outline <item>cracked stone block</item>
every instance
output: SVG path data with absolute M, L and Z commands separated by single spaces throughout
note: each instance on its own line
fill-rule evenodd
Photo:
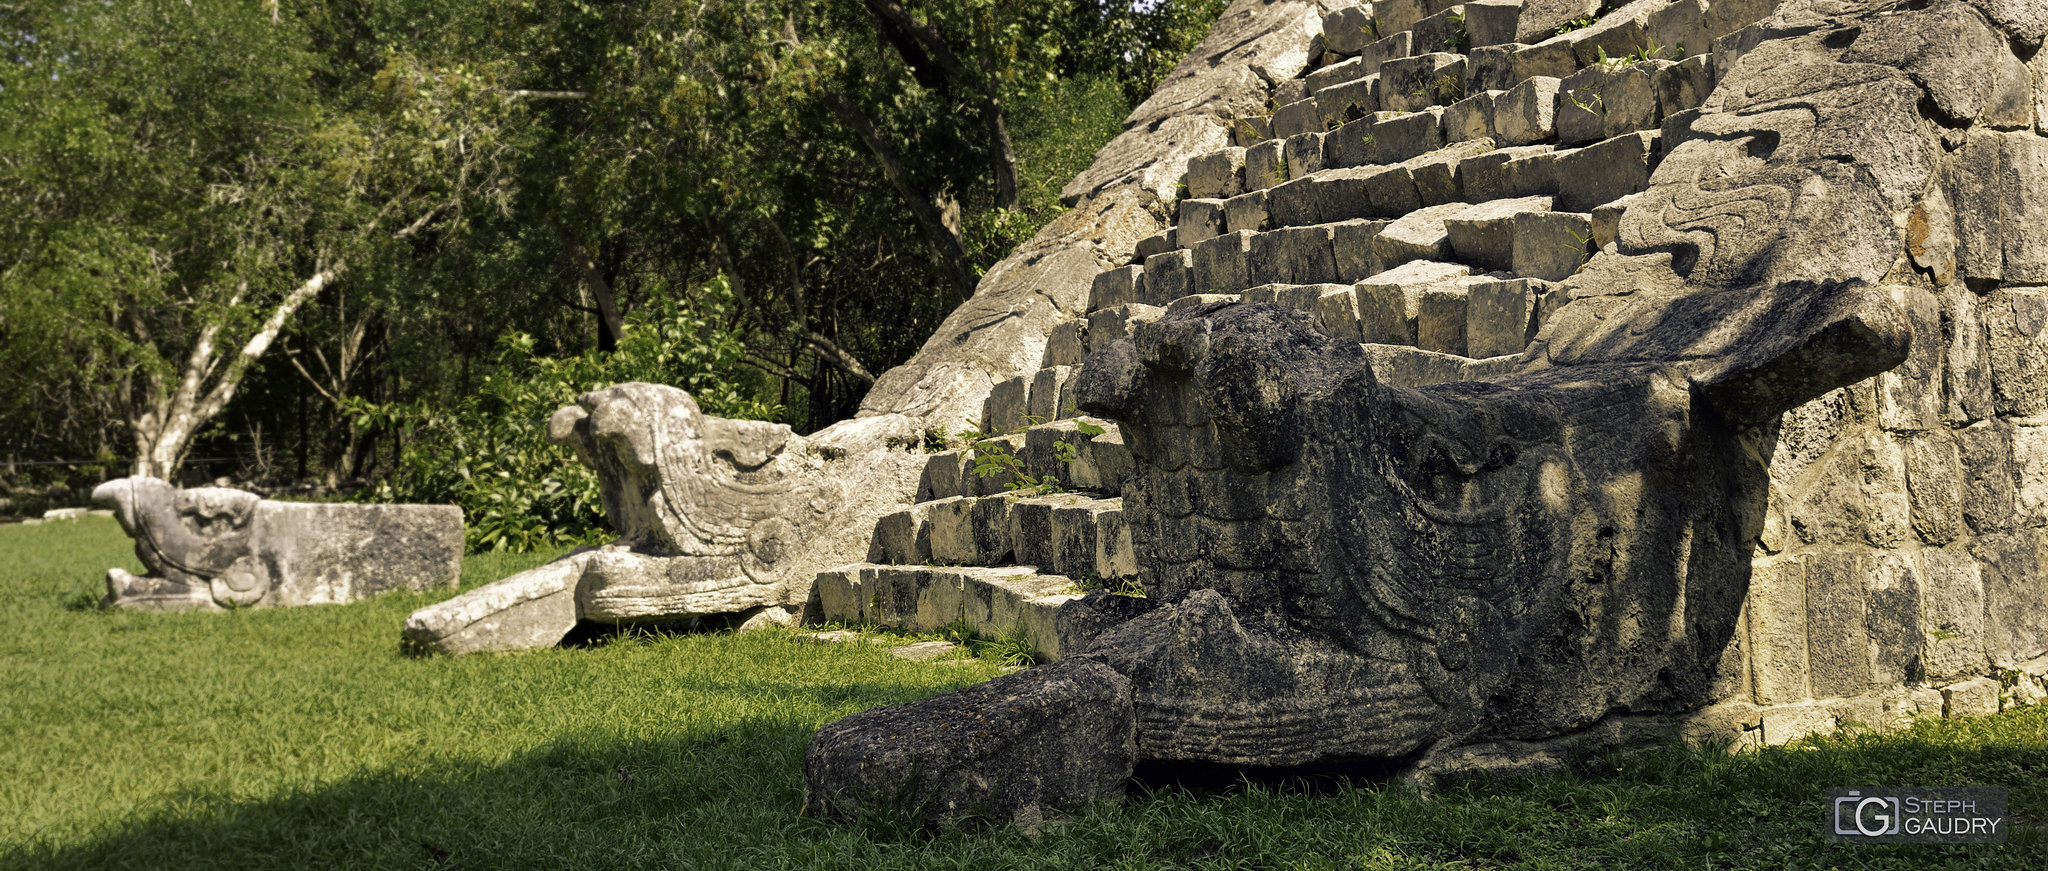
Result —
M 1700 107 L 1713 88 L 1712 62 L 1711 55 L 1701 54 L 1689 57 L 1677 63 L 1660 68 L 1653 74 L 1652 85 L 1660 118 Z
M 1380 261 L 1392 267 L 1412 261 L 1447 261 L 1452 259 L 1449 234 L 1445 222 L 1449 218 L 1460 217 L 1476 207 L 1463 203 L 1452 203 L 1418 209 L 1393 222 L 1381 230 L 1375 240 L 1375 249 Z
M 1087 323 L 1085 319 L 1071 319 L 1057 324 L 1048 335 L 1047 347 L 1041 362 L 1041 367 L 1068 366 L 1078 366 L 1085 360 L 1090 350 L 1087 333 Z
M 1183 199 L 1178 204 L 1177 240 L 1181 246 L 1191 248 L 1224 232 L 1223 201 L 1218 199 Z
M 1052 512 L 1053 552 L 1052 563 L 1059 574 L 1078 579 L 1090 579 L 1112 583 L 1116 580 L 1137 576 L 1137 566 L 1129 530 L 1123 523 L 1121 499 L 1103 499 L 1063 504 Z
M 1456 102 L 1464 97 L 1464 58 L 1460 55 L 1443 52 L 1433 52 L 1387 62 L 1381 66 L 1379 92 L 1381 105 L 1387 110 L 1409 112 Z
M 1494 100 L 1493 128 L 1500 143 L 1507 146 L 1524 146 L 1552 139 L 1556 134 L 1556 111 L 1561 78 L 1538 76 L 1525 79 Z
M 1324 134 L 1319 131 L 1289 137 L 1283 145 L 1283 155 L 1289 177 L 1295 179 L 1303 178 L 1323 169 L 1323 144 Z
M 1445 218 L 1443 223 L 1454 259 L 1485 271 L 1506 271 L 1512 269 L 1516 216 L 1526 212 L 1546 212 L 1551 210 L 1553 198 L 1540 196 L 1486 201 L 1472 206 L 1455 216 Z
M 1275 138 L 1284 139 L 1310 132 L 1320 132 L 1322 127 L 1322 117 L 1313 97 L 1294 101 L 1280 107 L 1273 116 L 1273 131 Z
M 872 536 L 867 561 L 876 564 L 905 565 L 921 565 L 931 560 L 929 504 L 917 504 L 909 508 L 885 515 L 877 521 Z
M 1107 270 L 1097 274 L 1092 283 L 1088 303 L 1089 312 L 1137 302 L 1142 294 L 1142 266 L 1134 265 Z
M 1587 212 L 1598 206 L 1647 190 L 1660 135 L 1658 131 L 1641 131 L 1628 133 L 1560 155 L 1556 160 L 1558 208 L 1567 211 Z
M 1561 79 L 1576 72 L 1580 67 L 1570 41 L 1561 37 L 1544 41 L 1513 52 L 1509 60 L 1514 81 L 1522 82 L 1540 78 Z
M 1460 164 L 1459 171 L 1461 189 L 1467 201 L 1477 203 L 1492 200 L 1554 195 L 1557 191 L 1556 156 L 1550 145 L 1529 145 L 1503 148 L 1464 159 Z
M 1270 188 L 1288 181 L 1283 154 L 1284 141 L 1280 139 L 1266 139 L 1246 150 L 1245 183 L 1247 190 L 1256 190 Z
M 1332 224 L 1331 248 L 1338 281 L 1342 283 L 1354 282 L 1386 270 L 1375 250 L 1374 238 L 1391 222 L 1383 220 L 1353 219 Z
M 1423 350 L 1466 357 L 1466 323 L 1469 300 L 1467 288 L 1454 286 L 1443 286 L 1422 290 L 1417 299 L 1417 347 Z
M 1244 193 L 1243 173 L 1245 157 L 1243 148 L 1227 148 L 1220 151 L 1194 158 L 1189 161 L 1186 177 L 1187 196 L 1198 199 L 1226 199 Z
M 2000 684 L 1997 680 L 1987 677 L 1979 677 L 1974 679 L 1951 684 L 1940 689 L 1944 702 L 1944 717 L 1950 718 L 1987 716 L 1998 713 L 2000 708 L 1999 699 Z
M 993 566 L 1003 564 L 1013 552 L 1009 526 L 1010 498 L 997 495 L 971 498 L 965 497 L 938 500 L 930 504 L 930 537 L 932 557 L 937 562 L 956 565 Z
M 1331 11 L 1324 16 L 1322 33 L 1328 50 L 1343 55 L 1356 56 L 1369 44 L 1375 40 L 1371 28 L 1371 8 L 1367 6 L 1352 6 Z
M 1091 342 L 1105 344 L 1130 335 L 1132 325 L 1156 320 L 1166 312 L 1164 307 L 1139 304 L 1131 304 L 1102 310 L 1090 314 L 1088 321 L 1088 332 L 1091 338 Z
M 1516 42 L 1517 23 L 1523 7 L 1521 2 L 1498 2 L 1478 2 L 1465 4 L 1463 10 L 1465 27 L 1469 36 L 1469 47 L 1474 48 L 1507 44 Z
M 920 503 L 948 497 L 964 495 L 968 488 L 967 483 L 971 474 L 971 463 L 962 451 L 945 451 L 928 456 L 921 477 L 915 500 Z
M 1018 376 L 996 383 L 984 403 L 982 419 L 984 433 L 1001 433 L 1022 428 L 1025 424 L 1024 419 L 1028 406 L 1029 376 Z
M 1484 358 L 1521 353 L 1534 337 L 1536 309 L 1544 288 L 1530 279 L 1475 282 L 1468 289 L 1468 306 L 1465 324 L 1467 357 Z
M 1373 114 L 1357 120 L 1352 121 L 1326 133 L 1323 141 L 1325 169 L 1360 167 L 1380 163 L 1373 128 L 1377 122 Z
M 1364 341 L 1358 306 L 1358 297 L 1355 287 L 1339 285 L 1321 294 L 1316 301 L 1312 311 L 1318 331 L 1333 337 L 1358 342 Z
M 1607 246 L 1617 243 L 1621 218 L 1628 205 L 1640 199 L 1641 194 L 1631 194 L 1594 207 L 1591 212 L 1595 248 L 1604 250 Z
M 1275 284 L 1313 284 L 1335 281 L 1337 274 L 1332 248 L 1333 229 L 1328 223 L 1307 226 L 1282 228 L 1259 234 L 1253 239 L 1249 279 L 1244 286 Z
M 1147 257 L 1144 267 L 1143 293 L 1138 302 L 1146 305 L 1161 306 L 1192 291 L 1190 287 L 1193 265 L 1192 254 L 1188 249 L 1182 248 Z
M 1453 143 L 1471 140 L 1492 139 L 1495 134 L 1492 124 L 1495 99 L 1506 91 L 1488 91 L 1473 95 L 1446 108 L 1441 117 L 1442 135 L 1443 141 Z
M 1057 419 L 1063 410 L 1059 407 L 1061 387 L 1072 375 L 1072 367 L 1062 365 L 1041 369 L 1033 375 L 1027 403 L 1027 420 L 1038 424 Z
M 1513 272 L 1519 276 L 1537 278 L 1548 281 L 1561 281 L 1579 270 L 1591 252 L 1591 223 L 1589 215 L 1564 212 L 1525 213 L 1517 217 Z
M 1329 108 L 1320 106 L 1321 94 L 1328 89 L 1365 78 L 1371 73 L 1363 70 L 1363 62 L 1354 57 L 1310 72 L 1303 81 L 1306 94 L 1317 97 L 1320 111 L 1327 115 Z
M 1413 346 L 1417 342 L 1416 323 L 1420 296 L 1424 290 L 1451 285 L 1471 274 L 1470 268 L 1461 264 L 1414 261 L 1365 279 L 1355 284 L 1356 310 L 1364 342 Z
M 1270 193 L 1260 189 L 1224 200 L 1225 224 L 1228 232 L 1252 231 L 1257 232 L 1267 229 L 1268 223 L 1267 201 Z
M 1427 106 L 1420 110 L 1378 121 L 1373 125 L 1372 134 L 1379 161 L 1389 163 L 1400 162 L 1442 148 L 1444 144 L 1441 118 L 1444 111 L 1441 107 Z
M 1461 52 L 1467 47 L 1461 44 L 1470 40 L 1466 32 L 1465 11 L 1464 5 L 1454 5 L 1426 16 L 1410 30 L 1417 53 Z
M 1380 109 L 1378 94 L 1379 76 L 1374 75 L 1332 85 L 1315 92 L 1316 103 L 1321 114 L 1323 129 L 1327 131 L 1358 120 L 1370 117 Z
M 1250 276 L 1252 269 L 1255 232 L 1240 230 L 1228 233 L 1195 246 L 1193 255 L 1194 265 L 1190 287 L 1192 293 L 1235 292 L 1252 283 Z

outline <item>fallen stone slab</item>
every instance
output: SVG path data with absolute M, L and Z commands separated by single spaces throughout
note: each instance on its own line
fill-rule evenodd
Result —
M 457 506 L 276 502 L 246 491 L 217 487 L 178 489 L 156 478 L 138 476 L 105 482 L 94 489 L 93 501 L 112 510 L 121 527 L 136 541 L 136 555 L 149 571 L 142 577 L 116 567 L 107 572 L 106 606 L 141 610 L 221 610 L 256 607 L 285 607 L 352 602 L 396 589 L 421 590 L 456 584 L 464 548 L 462 512 Z

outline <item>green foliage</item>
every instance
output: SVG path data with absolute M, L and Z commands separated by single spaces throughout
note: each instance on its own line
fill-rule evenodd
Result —
M 1561 35 L 1592 26 L 1598 22 L 1598 17 L 1594 15 L 1587 15 L 1570 19 L 1559 24 L 1553 29 L 1556 34 Z
M 760 379 L 742 366 L 744 348 L 726 327 L 734 303 L 728 283 L 714 279 L 684 298 L 657 297 L 627 318 L 628 327 L 615 352 L 541 357 L 532 338 L 515 332 L 502 338 L 496 371 L 482 379 L 476 392 L 445 408 L 418 401 L 382 405 L 356 399 L 349 405 L 363 427 L 391 427 L 404 433 L 406 446 L 398 469 L 363 496 L 377 502 L 451 502 L 464 508 L 469 549 L 522 551 L 609 539 L 595 474 L 546 438 L 549 416 L 584 392 L 627 381 L 662 383 L 686 389 L 707 415 L 773 420 L 782 410 L 745 389 Z

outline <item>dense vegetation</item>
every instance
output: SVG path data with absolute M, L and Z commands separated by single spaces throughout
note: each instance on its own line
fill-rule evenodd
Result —
M 1840 736 L 1744 755 L 1680 749 L 1594 760 L 1570 775 L 1450 790 L 1427 799 L 1393 784 L 1326 785 L 1318 794 L 1270 783 L 1217 795 L 1165 784 L 1035 837 L 1012 830 L 936 835 L 827 823 L 801 815 L 801 751 L 821 724 L 869 707 L 927 696 L 988 678 L 1000 667 L 990 658 L 916 663 L 892 659 L 880 645 L 813 645 L 785 632 L 616 637 L 591 648 L 414 660 L 399 655 L 396 630 L 408 611 L 451 594 L 397 594 L 354 605 L 187 615 L 102 611 L 88 606 L 108 565 L 136 566 L 112 520 L 34 526 L 0 526 L 0 659 L 8 668 L 0 696 L 0 868 L 1173 868 L 1987 868 L 2048 868 L 2048 706 L 1977 720 L 1923 721 L 1904 733 Z M 1857 847 L 1824 841 L 1823 790 L 1856 784 L 2008 786 L 2017 834 L 2004 846 Z M 544 554 L 484 554 L 465 561 L 466 587 L 544 560 Z
M 876 374 L 908 357 L 986 269 L 1059 211 L 1058 191 L 1117 130 L 1129 110 L 1207 29 L 1223 0 L 914 0 L 734 0 L 591 3 L 526 0 L 136 0 L 5 0 L 0 7 L 0 228 L 0 461 L 15 488 L 141 472 L 279 485 L 313 480 L 332 490 L 372 481 L 409 498 L 461 500 L 474 514 L 491 499 L 464 483 L 504 471 L 564 495 L 537 510 L 555 524 L 510 532 L 515 539 L 577 534 L 579 481 L 549 478 L 556 454 L 524 462 L 510 449 L 489 470 L 449 464 L 450 445 L 534 445 L 535 418 L 594 383 L 636 377 L 685 385 L 718 414 L 781 419 L 808 431 L 850 414 Z

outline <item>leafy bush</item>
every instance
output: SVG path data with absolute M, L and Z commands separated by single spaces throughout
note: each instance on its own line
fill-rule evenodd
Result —
M 668 384 L 688 391 L 707 415 L 772 420 L 783 410 L 758 398 L 765 393 L 759 374 L 743 365 L 745 350 L 731 324 L 734 301 L 729 283 L 720 276 L 699 288 L 687 301 L 670 296 L 652 297 L 626 318 L 627 326 L 615 350 L 552 358 L 537 354 L 532 336 L 511 331 L 501 339 L 495 370 L 453 407 L 436 408 L 420 401 L 381 405 L 354 399 L 351 409 L 361 427 L 394 426 L 406 435 L 399 469 L 360 495 L 369 501 L 455 503 L 465 511 L 467 545 L 471 551 L 521 550 L 601 542 L 610 538 L 594 473 L 576 461 L 571 451 L 547 442 L 548 419 L 583 393 L 621 382 L 638 381 Z

